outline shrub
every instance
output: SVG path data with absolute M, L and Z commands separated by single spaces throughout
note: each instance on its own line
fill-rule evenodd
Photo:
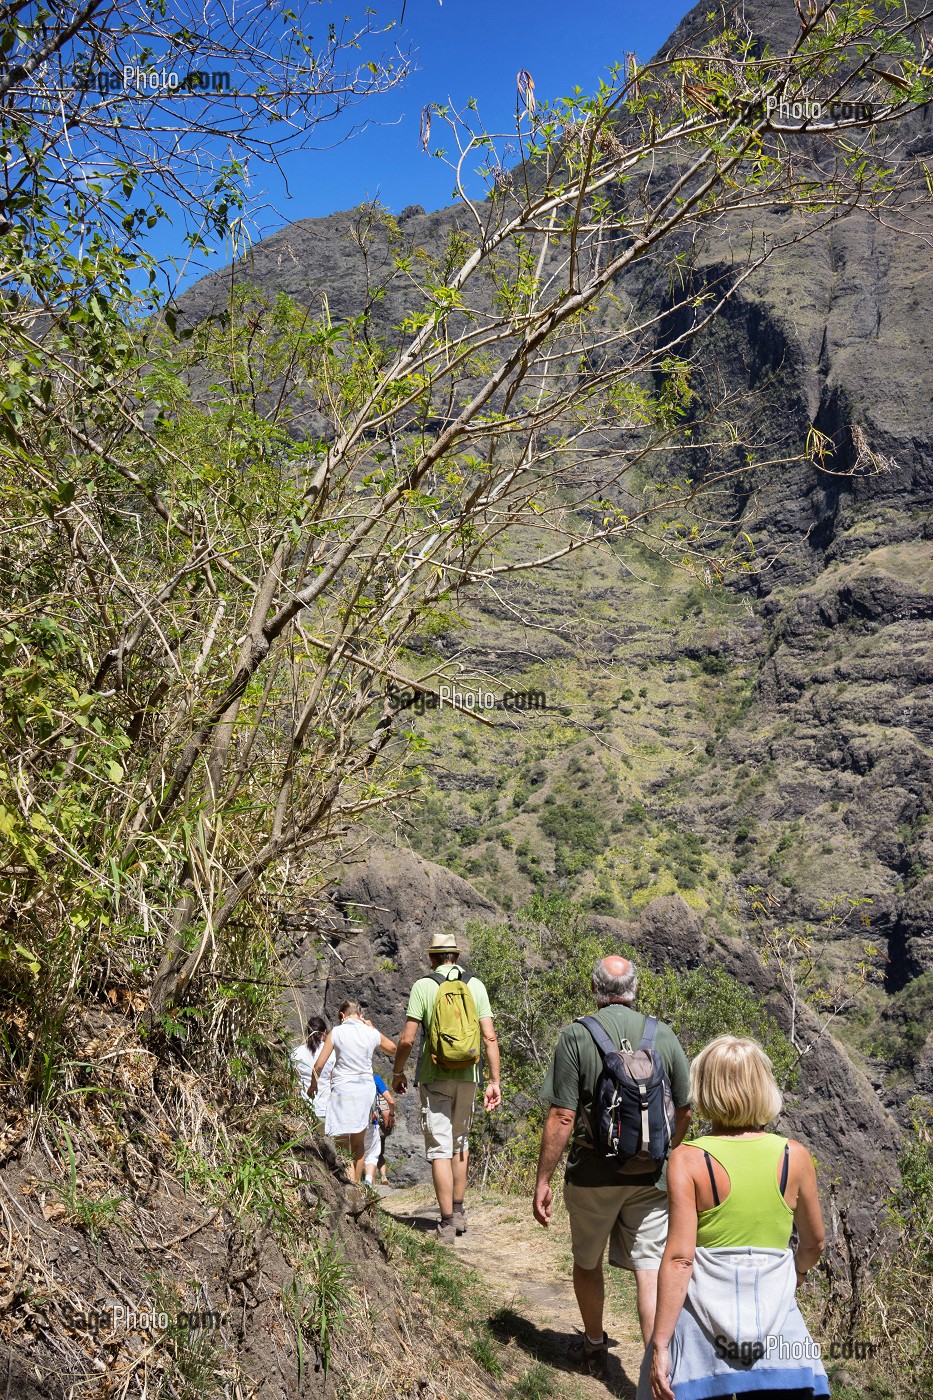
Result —
M 856 1239 L 847 1224 L 845 1207 L 841 1210 L 843 1227 L 820 1268 L 821 1289 L 814 1295 L 814 1330 L 817 1335 L 873 1341 L 877 1350 L 859 1378 L 867 1383 L 865 1394 L 872 1396 L 918 1397 L 933 1394 L 933 1353 L 928 1342 L 933 1328 L 933 1108 L 920 1099 L 912 1102 L 912 1128 L 899 1159 L 901 1183 L 886 1199 L 878 1231 L 870 1244 Z
M 556 803 L 543 808 L 538 818 L 542 830 L 555 844 L 555 868 L 558 875 L 565 876 L 578 873 L 589 865 L 594 857 L 602 853 L 608 841 L 608 830 L 605 822 L 596 812 L 587 808 L 582 797 L 577 797 L 571 805 Z

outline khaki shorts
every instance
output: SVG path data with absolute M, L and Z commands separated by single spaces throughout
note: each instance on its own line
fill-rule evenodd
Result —
M 427 1160 L 450 1159 L 469 1150 L 468 1134 L 472 1119 L 476 1084 L 472 1081 L 449 1080 L 436 1080 L 420 1085 L 422 1128 L 424 1133 Z
M 583 1187 L 564 1182 L 564 1198 L 570 1222 L 573 1262 L 583 1269 L 594 1269 L 600 1264 L 606 1244 L 610 1243 L 609 1264 L 634 1271 L 658 1269 L 667 1239 L 668 1217 L 667 1194 L 650 1185 L 630 1185 Z

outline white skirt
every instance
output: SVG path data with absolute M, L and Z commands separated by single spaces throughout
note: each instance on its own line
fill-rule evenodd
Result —
M 342 1136 L 352 1133 L 364 1132 L 370 1123 L 375 1099 L 375 1087 L 371 1079 L 368 1084 L 361 1083 L 342 1085 L 332 1084 L 325 1117 L 325 1132 L 327 1136 Z

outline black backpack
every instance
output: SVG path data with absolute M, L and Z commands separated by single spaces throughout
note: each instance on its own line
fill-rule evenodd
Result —
M 626 1039 L 618 1048 L 593 1016 L 578 1018 L 591 1035 L 603 1059 L 603 1068 L 597 1083 L 594 1099 L 594 1124 L 589 1124 L 593 1147 L 601 1157 L 613 1163 L 621 1179 L 656 1178 L 669 1154 L 675 1130 L 675 1112 L 669 1079 L 655 1044 L 658 1022 L 655 1017 L 646 1016 L 641 1042 L 634 1052 Z

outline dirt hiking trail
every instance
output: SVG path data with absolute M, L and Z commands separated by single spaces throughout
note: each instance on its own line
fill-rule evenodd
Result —
M 467 1195 L 468 1229 L 452 1249 L 479 1277 L 490 1302 L 488 1322 L 491 1333 L 502 1346 L 517 1346 L 531 1363 L 538 1362 L 554 1371 L 552 1394 L 574 1398 L 615 1396 L 633 1400 L 644 1350 L 636 1314 L 634 1282 L 624 1271 L 607 1269 L 605 1327 L 610 1339 L 608 1379 L 604 1382 L 588 1376 L 565 1358 L 569 1341 L 580 1332 L 580 1319 L 572 1287 L 569 1225 L 558 1192 L 551 1226 L 545 1231 L 532 1218 L 530 1200 L 472 1191 Z M 379 1204 L 401 1224 L 422 1232 L 434 1231 L 438 1211 L 430 1185 L 387 1191 Z

